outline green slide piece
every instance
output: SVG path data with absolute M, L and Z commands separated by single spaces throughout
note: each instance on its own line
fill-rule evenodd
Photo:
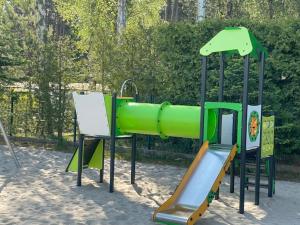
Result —
M 102 161 L 103 155 L 103 150 L 104 152 L 103 145 L 103 140 L 90 140 L 88 141 L 84 141 L 83 152 L 83 160 L 82 165 L 83 163 L 83 168 L 87 168 L 102 169 L 103 167 L 103 159 Z M 77 147 L 66 169 L 66 172 L 77 172 L 78 170 L 78 149 Z
M 107 117 L 109 125 L 110 128 L 111 126 L 111 115 L 112 117 L 111 113 L 112 115 L 111 109 L 112 111 L 112 96 L 108 95 L 104 95 L 105 106 L 106 108 Z
M 223 102 L 207 102 L 206 101 L 205 106 L 206 111 L 211 110 L 224 109 L 233 110 L 237 112 L 238 113 L 237 124 L 238 127 L 237 132 L 237 141 L 238 153 L 240 153 L 241 147 L 241 143 L 242 119 L 242 105 L 241 103 Z M 207 133 L 207 129 L 205 129 L 204 137 L 205 137 L 204 140 L 208 140 L 212 141 L 209 139 L 207 139 L 208 134 L 205 133 Z M 208 116 L 208 113 L 206 113 L 205 118 L 209 117 Z M 205 124 L 205 128 L 206 128 L 207 124 Z
M 104 152 L 103 145 L 103 140 L 100 140 L 98 144 L 95 151 L 94 152 L 92 157 L 88 164 L 88 168 L 98 169 L 102 169 L 103 167 L 103 150 Z
M 77 172 L 78 168 L 77 170 L 78 166 L 77 168 L 78 162 L 78 148 L 76 148 L 76 149 L 69 163 L 69 164 L 66 169 L 66 172 Z
M 274 136 L 275 120 L 275 116 L 271 116 L 267 117 L 263 116 L 262 119 L 262 138 L 261 143 L 261 158 L 266 158 L 274 154 Z
M 240 103 L 224 102 L 205 102 L 205 108 L 208 109 L 227 109 L 234 110 L 238 112 L 242 111 L 242 104 Z
M 259 58 L 260 52 L 264 52 L 267 58 L 267 51 L 262 45 L 248 29 L 244 27 L 228 27 L 221 31 L 200 49 L 200 55 L 207 56 L 213 53 L 220 52 L 224 52 L 229 55 L 238 53 L 239 55 L 244 56 L 249 54 L 255 58 Z

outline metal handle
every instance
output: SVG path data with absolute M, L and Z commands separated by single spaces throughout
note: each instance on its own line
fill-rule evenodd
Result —
M 123 92 L 126 88 L 126 85 L 129 81 L 135 89 L 135 93 L 137 96 L 138 92 L 137 85 L 134 83 L 132 79 L 129 79 L 125 80 L 122 84 L 120 92 L 120 96 L 123 97 Z

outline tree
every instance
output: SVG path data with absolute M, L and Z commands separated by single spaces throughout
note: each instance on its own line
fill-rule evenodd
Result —
M 17 79 L 17 77 L 8 73 L 10 70 L 17 66 L 21 65 L 23 61 L 22 57 L 20 57 L 22 50 L 18 39 L 18 35 L 13 25 L 9 19 L 9 15 L 1 13 L 0 16 L 0 31 L 1 29 L 0 36 L 0 80 L 1 85 L 10 82 Z
M 116 22 L 117 26 L 117 33 L 120 34 L 121 34 L 122 30 L 125 29 L 126 25 L 126 0 L 119 0 L 118 3 L 118 7 L 117 24 Z
M 60 16 L 57 12 L 55 6 L 51 0 L 16 1 L 5 2 L 5 9 L 2 18 L 6 18 L 6 24 L 11 24 L 10 27 L 3 36 L 8 38 L 10 43 L 14 46 L 4 51 L 8 56 L 9 50 L 14 51 L 14 47 L 19 45 L 22 51 L 15 51 L 23 61 L 18 67 L 13 66 L 14 74 L 18 74 L 18 81 L 26 85 L 28 91 L 23 99 L 22 103 L 27 102 L 23 105 L 26 109 L 25 118 L 19 122 L 23 124 L 22 128 L 25 135 L 30 134 L 46 137 L 54 137 L 56 133 L 61 142 L 64 127 L 66 123 L 66 112 L 70 106 L 67 102 L 68 94 L 68 84 L 76 79 L 77 71 L 81 71 L 76 65 L 76 58 L 79 52 L 75 46 L 72 35 Z M 14 44 L 12 35 L 15 35 L 17 44 Z M 11 76 L 8 80 L 12 81 Z
M 207 0 L 198 0 L 197 3 L 198 3 L 197 6 L 197 21 L 200 21 L 204 19 L 205 17 L 205 13 L 206 5 L 205 5 Z

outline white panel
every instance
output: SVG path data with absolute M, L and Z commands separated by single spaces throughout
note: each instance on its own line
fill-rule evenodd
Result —
M 110 131 L 107 116 L 105 104 L 104 97 L 102 93 L 93 93 L 86 95 L 80 95 L 73 91 L 73 97 L 77 116 L 77 120 L 80 132 L 82 134 L 90 136 L 110 136 Z
M 233 123 L 233 114 L 229 114 L 225 115 L 222 115 L 222 121 L 221 138 L 221 144 L 223 144 L 232 145 L 232 141 Z
M 247 123 L 246 146 L 246 150 L 250 150 L 259 147 L 260 143 L 261 121 L 261 105 L 254 106 L 248 105 L 247 114 Z M 257 135 L 251 135 L 251 124 L 252 119 L 253 121 L 257 120 L 258 122 L 258 126 L 257 127 L 258 131 Z M 257 126 L 256 122 L 252 124 L 256 124 Z

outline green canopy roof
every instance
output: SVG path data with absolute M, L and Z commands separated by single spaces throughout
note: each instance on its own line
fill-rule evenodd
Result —
M 211 53 L 218 52 L 224 52 L 230 55 L 237 53 L 243 56 L 250 54 L 252 56 L 256 58 L 260 58 L 259 57 L 260 52 L 264 52 L 267 58 L 267 51 L 255 37 L 247 28 L 243 27 L 228 27 L 221 31 L 200 49 L 200 54 L 206 56 L 210 55 Z

